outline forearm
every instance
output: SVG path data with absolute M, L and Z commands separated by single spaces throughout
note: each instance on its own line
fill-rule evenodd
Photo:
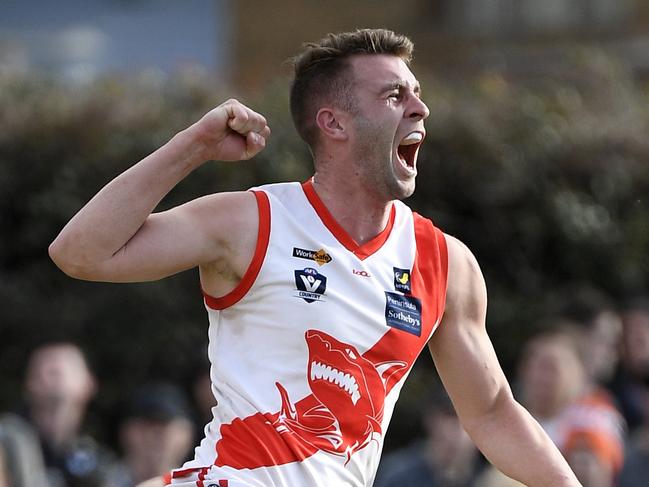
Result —
M 575 487 L 580 485 L 569 466 L 553 443 L 539 425 L 523 407 L 511 398 L 503 398 L 498 406 L 488 415 L 471 425 L 467 425 L 467 430 L 478 447 L 491 463 L 508 476 L 521 482 L 530 487 Z
M 111 181 L 84 206 L 69 222 L 50 246 L 50 255 L 56 264 L 67 273 L 76 277 L 87 278 L 92 276 L 85 275 L 97 264 L 105 261 L 114 255 L 132 238 L 164 196 L 177 184 L 204 161 L 200 144 L 195 144 L 191 127 L 176 135 L 166 144 Z

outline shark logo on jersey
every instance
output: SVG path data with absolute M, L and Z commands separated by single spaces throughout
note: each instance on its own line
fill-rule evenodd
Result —
M 303 461 L 320 451 L 343 457 L 346 464 L 354 454 L 374 441 L 380 442 L 383 434 L 384 409 L 388 394 L 402 380 L 427 342 L 431 332 L 437 326 L 439 320 L 419 336 L 391 328 L 377 343 L 363 353 L 353 345 L 343 342 L 320 330 L 306 330 L 305 337 L 308 353 L 303 374 L 311 393 L 298 399 L 290 397 L 288 389 L 275 380 L 281 403 L 278 411 L 258 412 L 245 417 L 238 417 L 220 427 L 221 438 L 216 444 L 217 457 L 214 464 L 241 470 L 274 466 Z
M 311 303 L 315 301 L 321 301 L 326 289 L 327 278 L 323 275 L 313 268 L 308 267 L 302 270 L 295 270 L 294 272 L 296 289 L 296 297 L 304 299 L 307 303 Z
M 393 361 L 376 364 L 361 355 L 354 346 L 340 341 L 322 331 L 308 330 L 305 335 L 309 353 L 307 376 L 309 386 L 316 400 L 315 404 L 306 410 L 292 403 L 286 390 L 280 383 L 276 383 L 282 399 L 282 408 L 274 426 L 279 433 L 288 435 L 287 440 L 293 443 L 311 445 L 329 453 L 345 456 L 348 461 L 353 453 L 365 447 L 377 435 L 381 435 L 384 404 L 386 393 L 386 382 L 390 376 L 407 367 L 407 362 Z

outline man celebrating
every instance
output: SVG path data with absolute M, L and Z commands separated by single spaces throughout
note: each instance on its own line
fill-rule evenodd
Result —
M 429 110 L 420 98 L 420 86 L 408 66 L 413 46 L 408 38 L 380 29 L 332 35 L 307 47 L 295 60 L 295 77 L 291 89 L 291 110 L 297 130 L 312 151 L 316 173 L 307 183 L 272 184 L 244 192 L 213 194 L 161 213 L 152 213 L 159 201 L 179 182 L 207 160 L 234 161 L 251 158 L 263 149 L 271 131 L 263 117 L 235 100 L 228 100 L 108 184 L 71 220 L 50 247 L 50 256 L 65 273 L 80 279 L 117 282 L 152 281 L 198 265 L 209 321 L 211 376 L 218 405 L 194 459 L 172 474 L 173 486 L 371 486 L 376 471 L 385 434 L 398 394 L 418 354 L 427 344 L 464 428 L 491 462 L 507 474 L 531 486 L 579 486 L 563 458 L 537 424 L 513 398 L 485 330 L 486 296 L 484 281 L 473 254 L 455 238 L 446 235 L 399 201 L 414 192 L 417 156 Z

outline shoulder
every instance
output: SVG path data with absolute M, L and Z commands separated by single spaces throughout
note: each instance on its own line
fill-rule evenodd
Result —
M 252 191 L 238 191 L 230 192 L 216 193 L 197 198 L 184 205 L 190 211 L 205 213 L 208 214 L 203 216 L 227 216 L 231 218 L 236 218 L 242 215 L 246 216 L 247 213 L 254 212 L 256 206 L 255 199 L 255 193 Z
M 444 234 L 447 246 L 449 259 L 449 266 L 452 267 L 451 271 L 455 274 L 454 278 L 464 280 L 479 277 L 483 277 L 477 259 L 469 247 L 457 238 L 447 234 Z
M 444 233 L 447 245 L 449 262 L 446 309 L 446 315 L 458 314 L 464 316 L 469 315 L 477 317 L 483 314 L 486 308 L 487 297 L 485 281 L 476 258 L 469 248 L 457 238 Z
M 191 220 L 195 223 L 196 231 L 205 233 L 213 239 L 222 243 L 226 240 L 249 234 L 258 224 L 258 218 L 260 207 L 259 197 L 255 192 L 249 191 L 216 193 L 198 198 L 180 207 L 185 212 L 191 216 Z

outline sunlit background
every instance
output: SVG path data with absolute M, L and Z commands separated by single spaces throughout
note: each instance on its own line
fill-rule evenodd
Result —
M 328 32 L 364 27 L 386 27 L 411 36 L 416 46 L 413 70 L 422 82 L 424 98 L 431 109 L 427 140 L 420 154 L 418 191 L 409 204 L 472 247 L 482 265 L 490 292 L 489 329 L 505 370 L 513 380 L 522 342 L 565 301 L 568 289 L 582 285 L 598 288 L 618 302 L 649 290 L 649 4 L 643 0 L 429 0 L 374 1 L 72 0 L 59 2 L 3 0 L 0 4 L 0 285 L 0 404 L 5 410 L 19 409 L 25 363 L 31 348 L 46 340 L 73 340 L 86 349 L 101 386 L 93 404 L 92 429 L 107 444 L 116 441 L 109 430 L 118 400 L 144 380 L 163 377 L 187 384 L 204 359 L 207 331 L 196 272 L 191 271 L 163 282 L 120 286 L 75 282 L 62 275 L 49 260 L 45 249 L 63 225 L 101 186 L 225 98 L 236 95 L 267 116 L 274 133 L 267 149 L 251 163 L 239 165 L 209 164 L 187 179 L 163 203 L 163 208 L 209 192 L 244 188 L 266 182 L 308 178 L 311 168 L 307 150 L 297 138 L 288 115 L 287 96 L 290 68 L 285 61 L 298 52 L 302 42 L 318 39 Z M 416 412 L 435 377 L 429 357 L 422 357 L 405 390 L 386 449 L 402 444 L 420 433 Z

